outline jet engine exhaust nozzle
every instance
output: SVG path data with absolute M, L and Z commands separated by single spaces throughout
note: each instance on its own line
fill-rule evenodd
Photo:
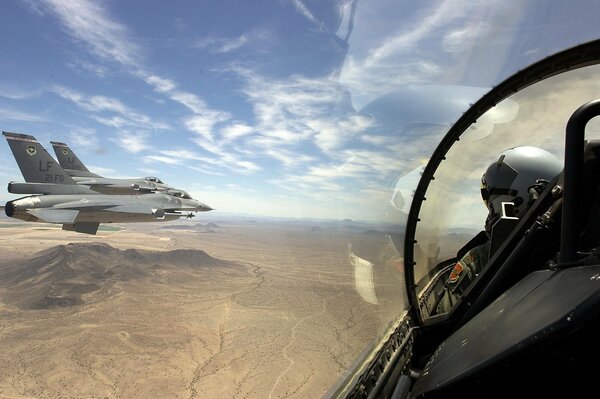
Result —
M 14 213 L 14 205 L 12 201 L 10 201 L 5 204 L 5 212 L 8 217 L 13 217 Z

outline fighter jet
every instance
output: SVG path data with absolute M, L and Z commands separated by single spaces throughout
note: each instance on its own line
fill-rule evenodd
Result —
M 92 187 L 96 191 L 108 194 L 118 193 L 115 191 L 123 191 L 120 187 L 124 184 L 130 184 L 130 190 L 146 192 L 151 191 L 165 191 L 172 188 L 156 177 L 150 177 L 127 179 L 116 179 L 106 178 L 89 171 L 66 143 L 54 141 L 51 141 L 54 151 L 61 166 L 78 184 L 87 185 Z M 128 194 L 131 192 L 122 192 L 122 194 Z
M 66 144 L 58 142 L 52 142 L 60 164 L 65 172 L 63 177 L 64 181 L 57 180 L 53 173 L 58 166 L 54 160 L 37 140 L 34 136 L 3 131 L 3 134 L 6 138 L 22 173 L 27 183 L 63 183 L 67 181 L 87 187 L 94 191 L 105 194 L 137 194 L 168 190 L 172 188 L 155 177 L 128 179 L 113 179 L 100 176 L 89 171 L 70 149 Z M 13 191 L 9 192 L 20 194 L 28 194 L 39 193 L 34 191 Z M 46 194 L 50 193 L 40 192 Z
M 48 153 L 33 136 L 3 132 L 6 137 L 25 179 L 26 183 L 9 182 L 8 192 L 20 194 L 35 194 L 5 203 L 5 212 L 9 217 L 13 217 L 26 221 L 63 224 L 63 229 L 95 235 L 100 223 L 136 222 L 170 221 L 183 216 L 192 217 L 192 212 L 213 210 L 212 208 L 194 199 L 183 190 L 171 189 L 159 193 L 151 192 L 141 195 L 102 194 L 83 184 L 78 184 Z M 114 185 L 117 189 L 127 187 Z
M 5 212 L 7 216 L 26 221 L 62 224 L 63 230 L 68 230 L 95 235 L 100 223 L 171 221 L 181 217 L 192 217 L 191 212 L 206 211 L 213 210 L 209 206 L 191 198 L 188 194 L 180 190 L 170 190 L 164 193 L 152 193 L 141 195 L 74 194 L 62 195 L 34 195 L 7 202 L 5 206 Z M 182 213 L 188 210 L 190 213 Z

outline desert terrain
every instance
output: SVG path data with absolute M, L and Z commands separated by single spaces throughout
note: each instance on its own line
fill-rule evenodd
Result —
M 0 218 L 0 397 L 15 398 L 289 398 L 323 397 L 404 308 L 402 268 L 385 234 L 362 224 L 215 218 L 211 220 L 115 225 L 101 229 L 96 236 L 64 231 L 51 225 L 19 223 Z M 355 269 L 349 260 L 349 247 L 373 272 L 369 301 L 356 291 Z

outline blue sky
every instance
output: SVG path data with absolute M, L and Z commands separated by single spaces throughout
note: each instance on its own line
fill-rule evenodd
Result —
M 109 178 L 156 175 L 220 211 L 271 216 L 388 220 L 396 180 L 422 165 L 449 124 L 490 87 L 521 68 L 553 52 L 594 38 L 598 5 L 582 2 L 579 8 L 569 2 L 442 1 L 421 2 L 399 1 L 358 2 L 353 15 L 351 1 L 284 0 L 260 1 L 90 1 L 48 0 L 40 1 L 5 1 L 0 4 L 0 124 L 2 130 L 33 134 L 49 149 L 49 140 L 66 141 L 90 169 Z M 0 145 L 0 180 L 23 180 L 6 144 Z M 15 198 L 3 190 L 0 200 Z

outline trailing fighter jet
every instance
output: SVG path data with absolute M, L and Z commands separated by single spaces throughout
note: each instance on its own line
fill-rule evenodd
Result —
M 105 194 L 137 194 L 168 190 L 172 188 L 155 177 L 127 179 L 113 179 L 100 176 L 89 171 L 65 143 L 52 142 L 60 164 L 65 171 L 63 179 L 68 179 L 76 184 L 89 187 L 93 191 Z M 7 132 L 2 132 L 7 140 L 15 158 L 27 183 L 65 183 L 57 179 L 53 174 L 58 166 L 54 160 L 37 140 L 34 136 Z M 28 194 L 41 193 L 34 191 L 10 191 L 9 185 L 9 192 L 20 194 Z M 40 192 L 46 194 L 51 193 Z
M 172 188 L 156 177 L 150 177 L 127 179 L 116 179 L 106 178 L 89 171 L 88 169 L 75 154 L 71 148 L 65 143 L 61 142 L 51 141 L 55 153 L 61 167 L 79 184 L 91 186 L 96 191 L 108 194 L 112 194 L 118 192 L 124 194 L 129 194 L 118 187 L 124 184 L 130 183 L 130 190 L 146 192 L 147 191 L 165 191 Z

